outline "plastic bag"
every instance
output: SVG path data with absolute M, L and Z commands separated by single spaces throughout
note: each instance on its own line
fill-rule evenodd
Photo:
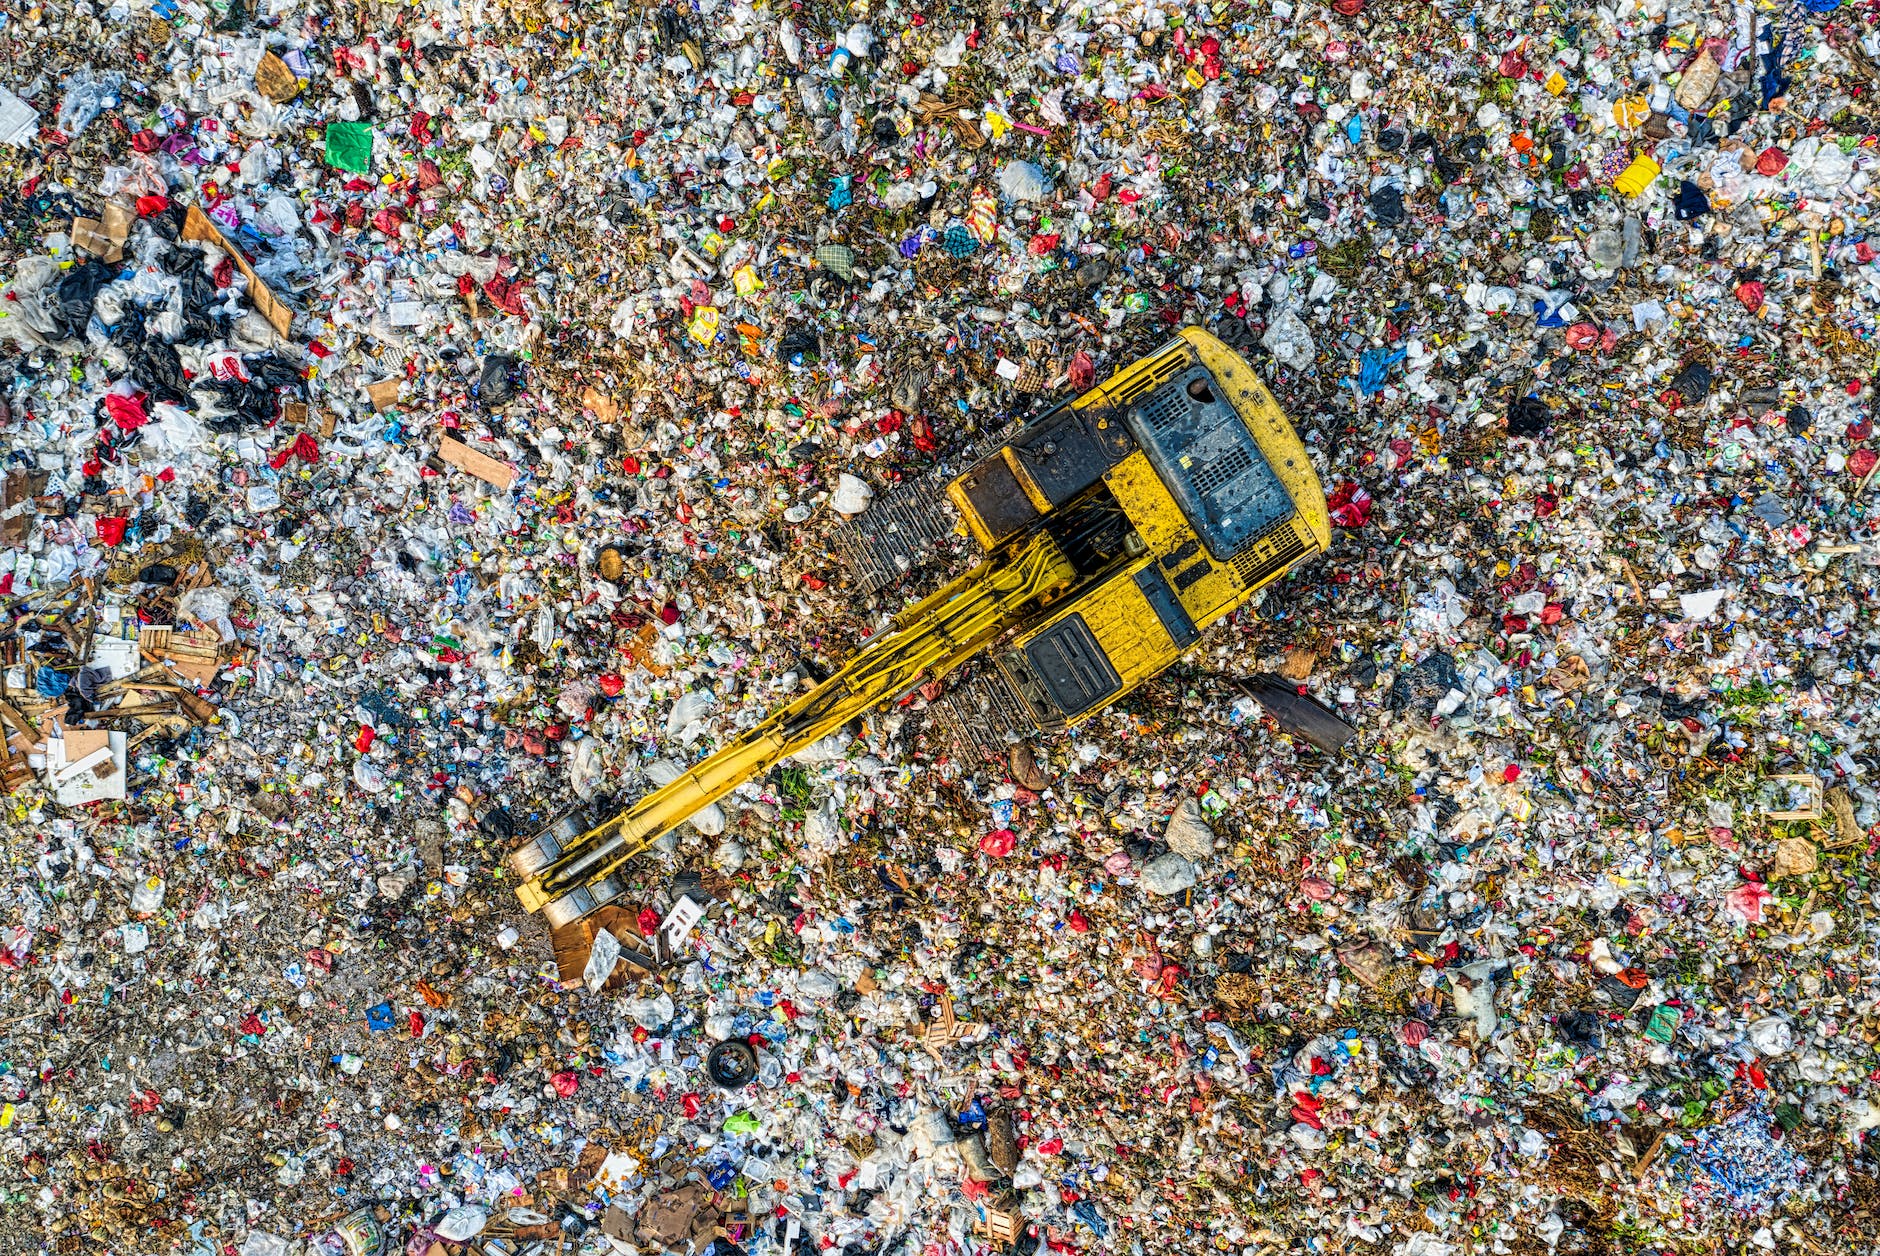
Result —
M 12 281 L 0 287 L 0 339 L 11 339 L 23 348 L 38 347 L 62 336 L 60 323 L 46 301 L 59 276 L 58 264 L 52 257 L 37 255 L 22 259 Z
M 1053 184 L 1042 168 L 1032 163 L 1014 159 L 1005 163 L 997 176 L 1001 191 L 1007 199 L 1016 202 L 1035 202 L 1045 199 L 1050 193 Z
M 147 336 L 130 365 L 130 374 L 158 401 L 185 408 L 190 406 L 188 385 L 179 356 L 174 347 L 155 336 Z
M 67 90 L 55 119 L 55 127 L 69 138 L 77 138 L 105 108 L 115 107 L 118 102 L 117 89 L 124 79 L 122 73 L 114 71 L 99 76 L 87 68 L 75 72 L 67 82 Z
M 1313 364 L 1316 358 L 1316 351 L 1310 331 L 1302 318 L 1295 311 L 1285 310 L 1276 316 L 1261 339 L 1262 346 L 1268 350 L 1280 364 L 1291 370 L 1305 370 Z
M 100 262 L 76 265 L 60 279 L 54 291 L 54 310 L 63 328 L 63 334 L 68 337 L 82 333 L 91 320 L 98 291 L 116 277 L 116 267 Z
M 477 395 L 482 406 L 487 410 L 498 409 L 513 400 L 519 391 L 519 359 L 506 354 L 489 354 L 483 361 L 478 384 Z
M 1372 211 L 1380 225 L 1387 227 L 1399 225 L 1406 219 L 1401 188 L 1388 184 L 1371 193 L 1369 198 Z

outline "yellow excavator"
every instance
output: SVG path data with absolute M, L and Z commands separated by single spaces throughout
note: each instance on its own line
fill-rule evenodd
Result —
M 623 868 L 654 841 L 729 792 L 883 704 L 945 680 L 934 706 L 955 732 L 958 745 L 992 751 L 1020 735 L 1072 727 L 1167 668 L 1199 640 L 1202 632 L 1298 563 L 1329 548 L 1330 530 L 1324 493 L 1298 435 L 1250 365 L 1216 336 L 1186 327 L 1168 343 L 1082 394 L 1031 419 L 945 486 L 944 499 L 982 555 L 973 567 L 907 608 L 837 671 L 665 785 L 614 814 L 599 817 L 571 808 L 506 857 L 523 905 L 557 930 L 623 898 Z M 864 587 L 890 587 L 933 550 L 938 500 L 885 508 L 845 544 L 865 562 Z

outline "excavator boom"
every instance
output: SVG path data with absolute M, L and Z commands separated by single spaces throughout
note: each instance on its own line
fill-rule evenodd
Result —
M 885 701 L 900 697 L 925 681 L 939 679 L 984 649 L 1025 606 L 1069 585 L 1076 575 L 1049 535 L 1039 534 L 1014 562 L 980 564 L 908 610 L 829 678 L 665 785 L 588 830 L 554 823 L 508 856 L 510 872 L 522 879 L 517 891 L 527 911 L 541 911 L 552 928 L 571 923 L 614 900 L 624 889 L 616 875 L 622 866 L 692 815 Z

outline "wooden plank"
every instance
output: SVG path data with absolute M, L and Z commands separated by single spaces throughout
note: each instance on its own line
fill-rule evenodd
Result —
M 16 707 L 9 702 L 0 701 L 0 718 L 32 743 L 39 743 L 39 733 Z
M 515 477 L 514 469 L 507 464 L 471 448 L 462 442 L 444 435 L 440 440 L 439 455 L 442 460 L 502 490 L 510 489 Z

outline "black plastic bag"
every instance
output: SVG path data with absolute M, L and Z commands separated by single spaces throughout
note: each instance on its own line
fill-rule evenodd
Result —
M 226 381 L 208 381 L 208 385 L 220 394 L 225 405 L 235 411 L 235 416 L 224 416 L 210 421 L 216 431 L 236 431 L 251 427 L 261 427 L 272 423 L 278 416 L 277 396 L 273 388 L 254 380 L 231 379 Z
M 176 349 L 153 334 L 146 337 L 140 350 L 131 362 L 130 373 L 151 395 L 156 401 L 185 407 L 189 406 L 188 384 Z
M 1685 365 L 1670 382 L 1669 391 L 1676 394 L 1676 404 L 1696 406 L 1706 400 L 1711 389 L 1714 376 L 1708 365 L 1701 361 L 1693 361 Z
M 1370 197 L 1370 204 L 1379 224 L 1387 227 L 1399 225 L 1406 219 L 1401 189 L 1393 185 L 1387 185 L 1374 191 Z
M 519 359 L 505 354 L 490 354 L 483 359 L 477 390 L 480 404 L 486 409 L 498 409 L 513 400 L 519 390 Z
M 1433 717 L 1436 707 L 1451 689 L 1462 689 L 1462 682 L 1452 656 L 1441 652 L 1434 652 L 1412 666 L 1399 672 L 1386 697 L 1386 706 L 1393 711 L 1406 711 L 1426 718 Z
M 174 243 L 178 240 L 187 212 L 180 206 L 173 203 L 162 210 L 147 216 L 143 220 L 157 236 L 166 241 Z
M 182 289 L 183 338 L 188 344 L 218 338 L 228 321 L 227 315 L 219 309 L 221 298 L 219 291 L 199 263 L 201 258 L 178 249 L 172 256 L 180 253 L 190 258 L 193 264 L 175 272 Z
M 1532 437 L 1542 434 L 1551 424 L 1554 416 L 1546 402 L 1536 397 L 1525 397 L 1513 401 L 1507 414 L 1507 435 Z
M 134 352 L 142 343 L 146 336 L 144 312 L 134 306 L 126 308 L 119 320 L 110 330 L 109 339 L 112 344 Z
M 115 268 L 99 261 L 75 266 L 59 279 L 55 290 L 54 313 L 64 327 L 64 335 L 68 337 L 82 334 L 91 319 L 97 292 L 117 275 Z
M 301 369 L 272 354 L 264 354 L 242 359 L 244 368 L 256 383 L 268 388 L 289 390 L 299 397 L 305 397 L 305 380 Z
M 1689 221 L 1711 212 L 1711 207 L 1707 198 L 1702 189 L 1689 180 L 1683 180 L 1675 199 L 1675 214 L 1678 221 Z

